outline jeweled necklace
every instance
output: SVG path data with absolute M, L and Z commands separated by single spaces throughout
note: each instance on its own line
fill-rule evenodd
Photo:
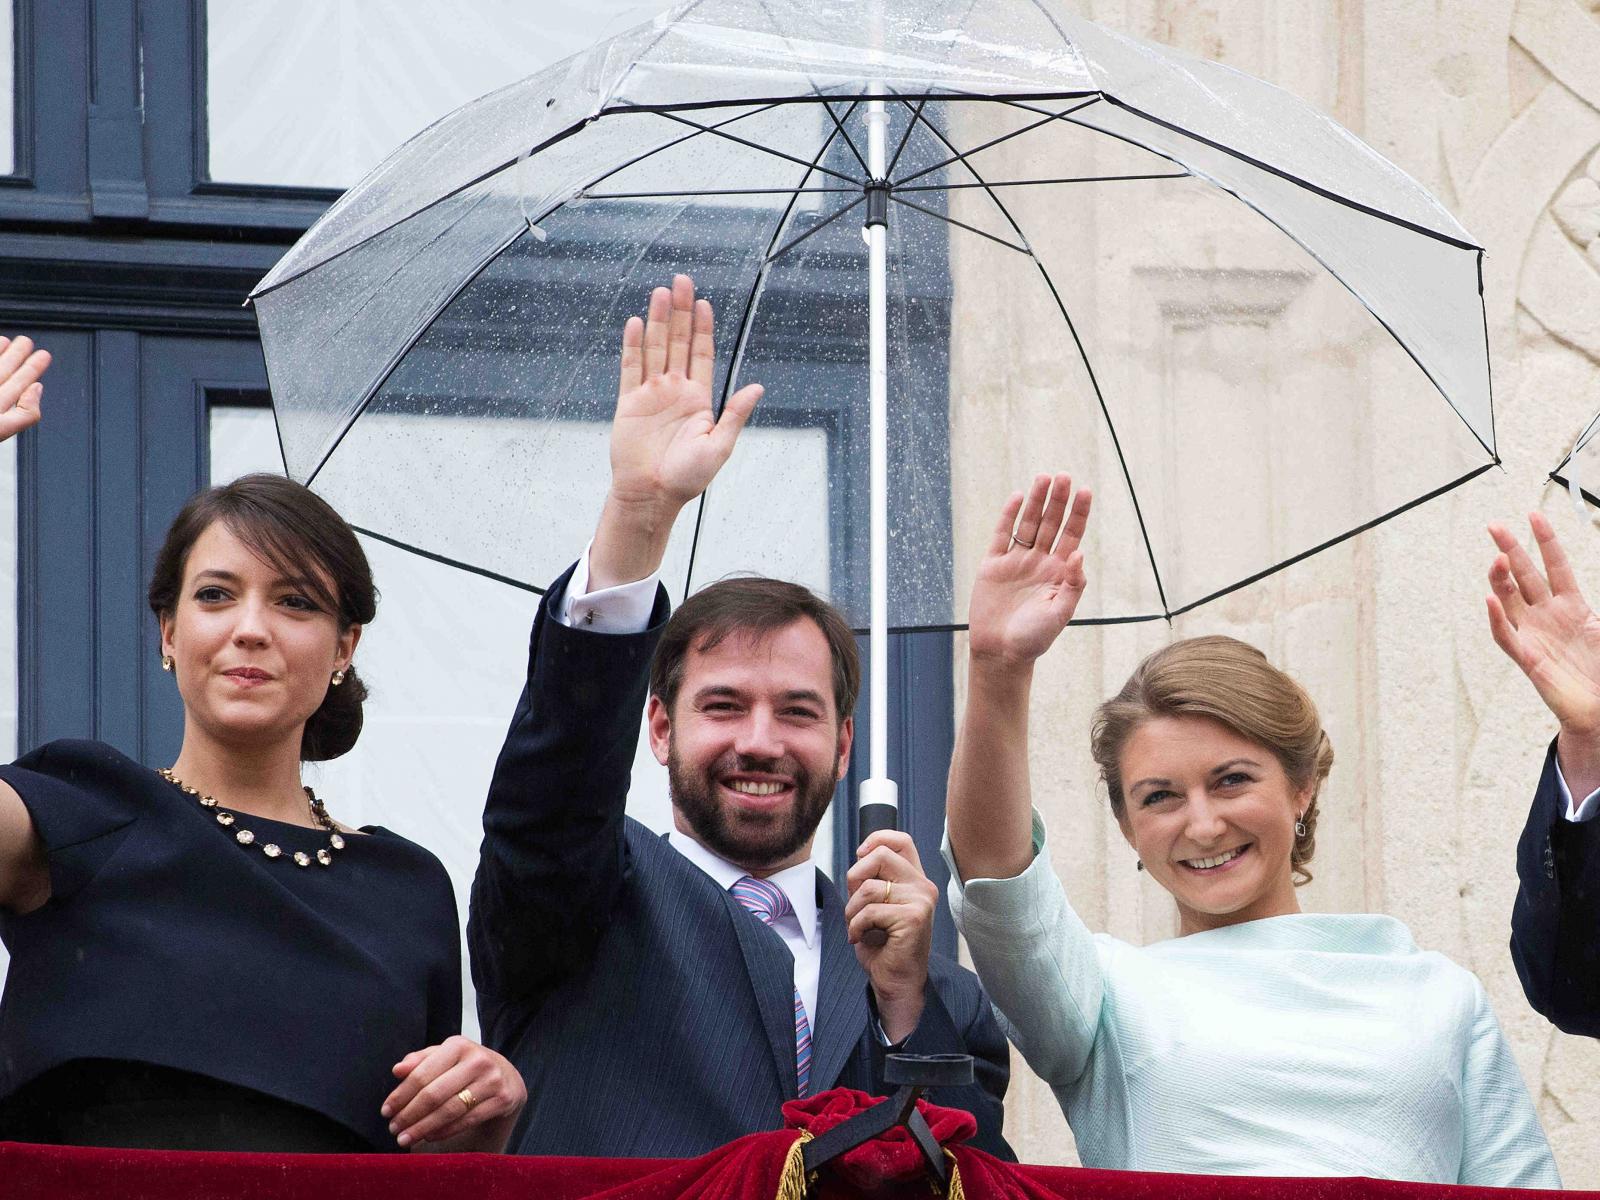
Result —
M 346 843 L 322 802 L 309 786 L 303 786 L 311 816 L 316 825 L 328 833 L 328 846 L 317 850 L 314 855 L 296 850 L 290 857 L 297 866 L 309 867 L 313 859 L 323 867 L 332 866 L 333 852 L 344 849 Z M 169 769 L 158 768 L 155 773 L 185 793 L 194 796 L 202 807 L 214 813 L 217 823 L 227 828 L 233 828 L 239 821 L 233 813 L 221 808 L 215 798 L 187 785 Z M 257 843 L 256 835 L 250 830 L 241 826 L 234 831 L 236 842 L 247 847 Z M 259 847 L 267 858 L 276 859 L 284 855 L 282 849 L 274 843 L 266 842 Z

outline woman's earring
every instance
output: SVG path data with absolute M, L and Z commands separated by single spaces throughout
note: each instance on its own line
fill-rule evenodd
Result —
M 332 686 L 339 686 L 345 680 L 345 672 L 342 668 L 333 672 L 331 679 Z
M 1295 821 L 1294 830 L 1297 839 L 1304 839 L 1308 833 L 1308 829 L 1302 816 Z
M 1145 867 L 1141 859 L 1136 860 L 1136 870 L 1140 872 L 1145 871 Z
M 174 660 L 172 656 L 168 655 L 163 655 L 161 659 L 161 666 L 164 672 L 172 672 L 174 665 Z

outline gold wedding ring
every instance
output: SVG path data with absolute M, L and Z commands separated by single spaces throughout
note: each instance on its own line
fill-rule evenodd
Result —
M 457 1093 L 457 1097 L 464 1105 L 469 1112 L 479 1101 L 472 1094 L 469 1088 L 464 1088 Z
M 885 881 L 886 885 L 885 895 L 882 902 L 886 904 L 891 903 L 893 881 Z

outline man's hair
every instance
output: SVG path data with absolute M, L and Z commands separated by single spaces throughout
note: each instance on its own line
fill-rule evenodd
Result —
M 749 635 L 761 640 L 801 620 L 809 619 L 821 630 L 829 646 L 835 704 L 840 722 L 852 715 L 860 685 L 859 654 L 852 628 L 836 608 L 803 586 L 767 577 L 745 576 L 721 580 L 687 598 L 668 621 L 651 664 L 650 691 L 671 711 L 682 682 L 685 661 L 691 648 L 706 653 L 733 635 Z

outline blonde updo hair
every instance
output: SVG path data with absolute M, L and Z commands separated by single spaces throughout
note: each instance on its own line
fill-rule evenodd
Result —
M 1314 852 L 1320 788 L 1335 758 L 1313 700 L 1297 682 L 1271 664 L 1259 649 L 1228 636 L 1208 636 L 1181 640 L 1151 654 L 1137 668 L 1120 691 L 1097 709 L 1091 732 L 1091 752 L 1107 788 L 1113 813 L 1125 821 L 1126 805 L 1119 758 L 1130 735 L 1147 720 L 1164 717 L 1205 717 L 1223 724 L 1234 733 L 1273 752 L 1296 790 L 1311 787 L 1311 799 L 1302 818 L 1306 833 L 1296 836 L 1291 854 L 1291 867 L 1296 887 L 1312 880 L 1307 866 Z

